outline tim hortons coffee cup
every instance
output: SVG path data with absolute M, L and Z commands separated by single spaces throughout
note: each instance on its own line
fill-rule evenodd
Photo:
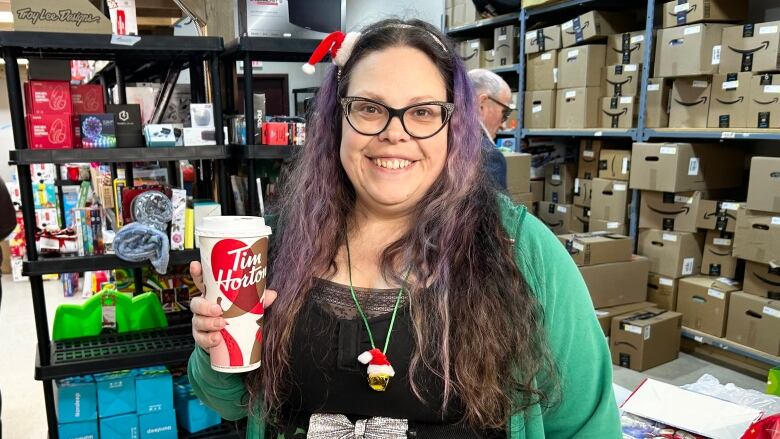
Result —
M 221 306 L 226 325 L 220 332 L 225 342 L 210 350 L 211 365 L 214 370 L 230 373 L 248 372 L 259 367 L 261 359 L 263 300 L 266 282 L 269 237 L 272 232 L 261 217 L 239 216 L 216 216 L 205 218 L 195 232 L 199 238 L 199 242 L 206 300 Z

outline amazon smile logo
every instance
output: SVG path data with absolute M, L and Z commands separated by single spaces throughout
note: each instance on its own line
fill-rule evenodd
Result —
M 683 106 L 690 107 L 695 106 L 700 104 L 704 104 L 707 102 L 707 98 L 705 95 L 696 101 L 692 102 L 685 102 L 680 100 L 676 98 L 674 99 L 676 103 Z
M 731 105 L 739 103 L 743 101 L 744 101 L 744 96 L 739 96 L 738 98 L 732 101 L 725 101 L 719 98 L 716 98 L 716 101 L 722 104 L 727 105 Z
M 771 43 L 767 40 L 765 40 L 757 47 L 753 49 L 741 49 L 735 48 L 731 46 L 728 46 L 729 49 L 734 52 L 742 55 L 751 54 L 756 52 L 760 50 L 768 50 Z
M 652 211 L 659 214 L 664 215 L 674 216 L 682 214 L 689 214 L 690 210 L 690 207 L 686 206 L 681 208 L 677 211 L 664 211 L 648 205 L 647 207 Z

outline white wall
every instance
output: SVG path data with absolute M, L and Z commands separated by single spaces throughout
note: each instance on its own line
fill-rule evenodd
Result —
M 437 27 L 441 27 L 441 18 L 444 13 L 444 2 L 439 0 L 420 1 L 398 0 L 346 0 L 346 31 L 358 30 L 368 24 L 385 18 L 418 19 L 429 22 Z

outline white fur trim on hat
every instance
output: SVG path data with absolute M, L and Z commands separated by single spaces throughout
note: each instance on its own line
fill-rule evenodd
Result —
M 351 55 L 355 44 L 360 36 L 360 32 L 348 32 L 345 37 L 339 48 L 333 61 L 337 66 L 342 67 L 344 66 Z
M 302 67 L 303 72 L 308 75 L 311 75 L 315 73 L 315 66 L 314 66 L 311 64 L 305 63 Z
M 358 360 L 363 364 L 367 364 L 371 361 L 373 357 L 370 351 L 366 351 L 359 355 Z
M 390 376 L 394 376 L 394 371 L 391 365 L 369 365 L 367 368 L 367 374 L 384 374 Z

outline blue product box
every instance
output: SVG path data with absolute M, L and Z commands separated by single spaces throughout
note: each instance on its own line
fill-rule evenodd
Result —
M 172 378 L 168 370 L 163 366 L 144 368 L 134 370 L 136 382 L 136 400 L 137 412 L 139 415 L 149 413 L 165 411 L 173 409 L 173 383 Z
M 93 375 L 97 384 L 98 410 L 100 418 L 135 412 L 136 407 L 135 377 L 132 371 L 128 370 L 123 370 Z
M 174 401 L 178 423 L 183 429 L 191 433 L 195 433 L 220 424 L 222 420 L 218 413 L 209 407 L 195 395 L 189 382 L 186 375 L 176 379 Z
M 177 140 L 173 125 L 169 124 L 149 124 L 144 127 L 144 135 L 147 147 L 175 147 L 177 143 Z
M 59 424 L 58 427 L 59 439 L 99 439 L 97 419 L 90 421 Z
M 170 410 L 161 412 L 139 415 L 140 439 L 178 439 L 175 410 Z
M 100 439 L 138 439 L 139 435 L 138 418 L 136 414 L 124 414 L 126 415 L 112 416 L 114 417 L 101 418 L 99 422 L 100 428 Z
M 69 377 L 55 381 L 55 398 L 58 418 L 58 422 L 63 423 L 85 421 L 93 420 L 97 419 L 97 402 L 96 385 L 92 376 L 82 376 L 78 377 Z

